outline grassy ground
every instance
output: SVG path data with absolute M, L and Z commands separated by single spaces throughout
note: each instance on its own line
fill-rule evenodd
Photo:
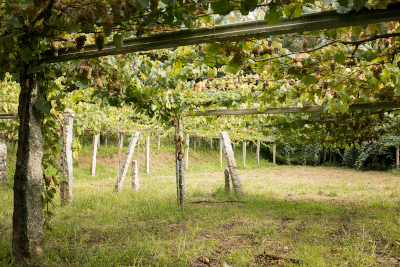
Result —
M 86 146 L 74 164 L 74 203 L 65 207 L 59 207 L 60 199 L 56 197 L 55 217 L 51 223 L 52 231 L 46 230 L 46 258 L 34 264 L 44 266 L 219 266 L 224 262 L 231 266 L 268 266 L 272 264 L 283 266 L 400 266 L 400 175 L 395 172 L 362 172 L 345 168 L 288 166 L 274 166 L 265 160 L 257 167 L 254 152 L 249 152 L 246 168 L 242 168 L 241 148 L 237 147 L 235 152 L 246 197 L 242 201 L 224 192 L 223 170 L 219 166 L 219 149 L 202 148 L 190 151 L 189 168 L 186 177 L 186 189 L 187 203 L 184 208 L 177 208 L 172 146 L 164 144 L 159 152 L 152 146 L 150 174 L 144 173 L 144 156 L 142 147 L 139 154 L 140 173 L 140 189 L 137 193 L 130 189 L 130 175 L 126 181 L 124 189 L 119 194 L 113 193 L 117 172 L 116 146 L 100 147 L 96 177 L 90 176 L 90 148 Z M 14 265 L 11 255 L 12 184 L 12 180 L 0 184 L 0 266 Z M 12 177 L 14 158 L 10 155 L 8 167 Z M 287 259 L 300 260 L 296 264 Z

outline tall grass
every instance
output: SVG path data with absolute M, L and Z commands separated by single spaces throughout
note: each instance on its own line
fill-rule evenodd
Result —
M 219 266 L 223 261 L 232 266 L 265 266 L 273 261 L 265 255 L 276 255 L 286 259 L 283 266 L 368 266 L 397 264 L 400 251 L 400 219 L 398 207 L 400 203 L 400 180 L 397 174 L 385 172 L 362 172 L 341 168 L 286 166 L 274 166 L 263 158 L 257 167 L 255 152 L 248 151 L 246 167 L 242 167 L 241 146 L 236 146 L 235 155 L 245 194 L 245 199 L 237 199 L 233 193 L 227 194 L 224 190 L 223 168 L 219 167 L 219 147 L 213 149 L 203 146 L 195 150 L 191 148 L 189 159 L 189 168 L 186 174 L 186 205 L 182 208 L 177 208 L 173 147 L 172 142 L 164 140 L 159 152 L 156 147 L 156 142 L 152 141 L 152 152 L 150 173 L 144 173 L 144 148 L 140 148 L 140 189 L 137 193 L 131 189 L 129 172 L 123 190 L 118 194 L 113 192 L 118 171 L 115 165 L 118 148 L 114 145 L 99 148 L 99 163 L 94 178 L 89 173 L 91 147 L 83 147 L 74 171 L 74 202 L 61 208 L 59 196 L 55 198 L 54 218 L 51 222 L 52 230 L 46 230 L 46 252 L 44 258 L 34 264 L 42 266 Z M 12 179 L 0 185 L 0 262 L 2 266 L 13 266 L 11 243 Z M 13 155 L 9 153 L 9 173 L 12 177 Z M 289 263 L 288 258 L 303 260 L 300 264 Z

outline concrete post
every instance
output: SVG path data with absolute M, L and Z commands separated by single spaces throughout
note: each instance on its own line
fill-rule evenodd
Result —
M 120 191 L 123 185 L 126 175 L 128 171 L 129 166 L 133 156 L 135 147 L 137 143 L 139 136 L 139 132 L 136 132 L 135 135 L 132 135 L 130 143 L 129 143 L 124 162 L 120 171 L 120 176 L 117 181 L 116 188 L 115 186 L 115 191 L 118 192 Z
M 230 193 L 231 192 L 230 181 L 229 170 L 227 167 L 224 171 L 225 183 L 225 189 L 226 193 Z
M 7 147 L 5 141 L 5 137 L 0 132 L 0 182 L 8 180 L 7 167 L 6 161 L 7 157 Z
M 92 156 L 91 171 L 91 175 L 94 176 L 95 176 L 96 166 L 96 162 L 97 152 L 98 144 L 99 138 L 98 140 L 99 135 L 93 135 L 92 142 Z
M 64 121 L 64 128 L 65 132 L 63 134 L 63 130 L 61 127 L 61 147 L 60 166 L 62 177 L 62 179 L 66 179 L 68 182 L 68 198 L 65 200 L 72 203 L 73 199 L 73 164 L 72 149 L 73 133 L 73 129 L 74 113 L 69 116 L 65 116 Z M 65 138 L 65 144 L 63 143 Z M 97 153 L 97 146 L 96 151 Z
M 150 147 L 150 135 L 147 135 L 146 144 L 146 173 L 149 173 L 149 167 L 150 163 L 149 159 Z
M 132 163 L 132 189 L 135 189 L 133 190 L 138 191 L 139 189 L 139 182 L 138 171 L 138 167 L 137 160 L 133 160 Z
M 223 150 L 225 157 L 227 161 L 229 172 L 231 177 L 234 190 L 236 195 L 240 197 L 244 197 L 244 193 L 242 187 L 236 163 L 234 156 L 234 152 L 233 152 L 228 132 L 224 131 L 223 130 L 220 134 L 221 138 L 221 142 L 223 142 Z

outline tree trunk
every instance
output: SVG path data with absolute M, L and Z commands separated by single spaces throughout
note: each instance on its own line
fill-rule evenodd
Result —
M 399 153 L 400 155 L 399 151 L 399 147 L 397 145 L 396 150 L 396 169 L 399 169 L 400 168 L 399 157 Z
M 232 181 L 232 182 L 236 195 L 240 197 L 244 197 L 244 193 L 242 188 L 240 179 L 236 163 L 234 156 L 234 152 L 233 152 L 228 132 L 224 131 L 220 132 L 221 138 L 221 142 L 223 142 L 223 151 L 227 161 L 229 171 Z
M 158 134 L 157 145 L 158 150 L 160 150 L 160 134 Z
M 63 128 L 61 128 L 61 143 L 62 141 L 61 149 L 60 166 L 61 168 L 62 178 L 65 179 L 67 178 L 68 184 L 68 194 L 67 198 L 64 202 L 73 202 L 73 161 L 72 152 L 73 130 L 73 116 L 65 116 L 64 121 L 64 128 L 65 132 L 63 132 Z M 63 144 L 65 140 L 65 145 Z
M 6 159 L 7 159 L 7 147 L 5 142 L 5 138 L 0 132 L 0 182 L 5 181 L 8 179 Z
M 18 144 L 16 168 L 14 179 L 14 202 L 13 225 L 13 254 L 17 261 L 21 261 L 32 260 L 44 253 L 43 209 L 42 208 L 42 192 L 44 187 L 43 174 L 41 166 L 43 155 L 43 148 L 44 142 L 41 129 L 43 118 L 41 114 L 34 107 L 35 102 L 40 98 L 40 88 L 43 84 L 33 77 L 33 75 L 27 75 L 28 64 L 21 64 L 20 80 L 21 92 L 20 90 L 18 113 L 20 120 L 20 124 L 18 132 Z
M 181 123 L 179 118 L 176 118 L 175 131 L 175 138 L 174 138 L 176 148 L 175 152 L 176 162 L 176 174 L 177 192 L 178 206 L 183 207 L 185 203 L 185 187 L 184 170 L 185 172 L 184 163 L 184 152 L 183 145 L 181 140 L 183 140 L 183 131 Z
M 257 164 L 259 167 L 260 163 L 259 165 L 259 160 L 260 156 L 259 158 L 260 154 L 260 140 L 257 140 L 257 147 L 256 152 Z

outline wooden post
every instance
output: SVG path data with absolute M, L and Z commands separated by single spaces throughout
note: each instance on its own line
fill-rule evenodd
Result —
M 189 144 L 190 140 L 190 137 L 188 133 L 186 136 L 185 144 L 186 142 L 185 157 L 185 170 L 188 170 L 188 158 L 189 148 L 190 142 Z
M 240 179 L 236 163 L 234 156 L 234 152 L 233 152 L 228 132 L 224 131 L 223 130 L 220 134 L 221 138 L 221 142 L 223 142 L 223 150 L 225 157 L 227 161 L 229 172 L 231 177 L 234 190 L 236 195 L 240 197 L 244 197 L 244 193 L 242 188 Z
M 129 168 L 129 166 L 133 156 L 135 147 L 137 143 L 139 136 L 139 132 L 136 132 L 135 135 L 132 135 L 131 138 L 126 154 L 123 165 L 119 172 L 119 174 L 115 188 L 115 191 L 118 192 L 122 189 L 125 178 Z M 121 153 L 121 150 L 118 152 Z
M 224 171 L 225 183 L 225 189 L 226 193 L 230 193 L 231 192 L 230 181 L 229 169 L 227 167 Z
M 220 168 L 224 167 L 223 166 L 223 161 L 222 163 L 223 159 L 222 161 L 223 150 L 223 147 L 222 140 L 220 140 Z
M 138 171 L 138 167 L 137 160 L 133 160 L 132 163 L 132 189 L 135 189 L 133 190 L 138 191 L 139 189 L 139 182 Z
M 276 146 L 274 143 L 273 148 L 273 164 L 276 164 Z
M 210 147 L 213 148 L 213 138 L 210 138 Z
M 178 206 L 183 207 L 185 203 L 185 184 L 184 173 L 185 169 L 184 164 L 185 166 L 184 157 L 184 152 L 181 140 L 183 139 L 183 128 L 181 123 L 180 118 L 176 117 L 175 120 L 176 121 L 175 126 L 175 139 L 174 137 L 176 151 L 175 149 L 176 169 L 176 174 L 177 192 Z
M 118 146 L 119 150 L 118 155 L 118 181 L 120 180 L 121 176 L 121 171 L 120 173 L 121 167 L 121 156 L 123 144 L 123 134 L 124 133 L 120 132 L 118 134 Z
M 107 148 L 108 144 L 108 134 L 106 134 L 105 137 L 105 145 Z
M 92 158 L 91 171 L 91 175 L 94 176 L 95 176 L 96 166 L 97 148 L 99 146 L 97 145 L 98 141 L 98 135 L 93 135 L 92 144 Z
M 397 171 L 400 167 L 399 158 L 399 146 L 397 146 L 396 149 L 396 165 Z
M 243 167 L 245 167 L 246 155 L 246 147 L 247 143 L 245 139 L 242 144 L 243 144 L 242 149 L 243 147 Z
M 196 149 L 197 137 L 193 137 L 193 149 L 195 150 Z
M 159 151 L 160 150 L 160 146 L 161 142 L 160 141 L 160 133 L 158 133 L 157 143 L 157 147 Z
M 149 167 L 150 163 L 149 161 L 150 145 L 150 135 L 147 135 L 146 144 L 146 173 L 149 173 Z
M 0 182 L 8 180 L 7 167 L 6 161 L 7 157 L 7 148 L 4 135 L 0 133 Z
M 258 167 L 260 164 L 259 163 L 260 149 L 260 140 L 257 140 L 257 147 L 256 151 L 257 163 Z
M 60 167 L 61 171 L 62 179 L 67 179 L 68 185 L 67 190 L 68 188 L 68 195 L 66 201 L 72 203 L 73 199 L 73 161 L 72 152 L 73 130 L 73 124 L 74 118 L 72 113 L 71 116 L 65 116 L 64 121 L 64 130 L 61 126 L 61 146 Z M 94 155 L 94 171 L 95 173 L 96 159 Z M 97 146 L 94 152 L 97 154 Z

